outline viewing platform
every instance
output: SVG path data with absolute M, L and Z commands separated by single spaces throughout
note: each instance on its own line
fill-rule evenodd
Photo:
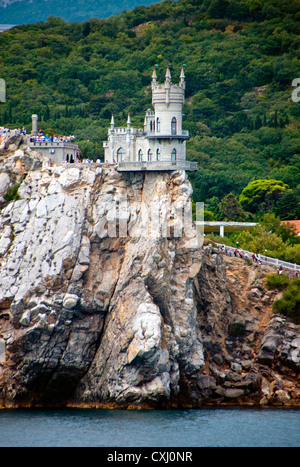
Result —
M 140 171 L 171 171 L 178 170 L 193 171 L 197 171 L 197 163 L 188 161 L 131 161 L 127 162 L 125 161 L 123 162 L 119 162 L 117 170 L 121 172 Z
M 179 134 L 165 134 L 150 132 L 144 133 L 147 137 L 149 139 L 178 139 L 185 140 L 189 139 L 189 132 L 187 131 L 183 131 Z
M 76 162 L 78 159 L 79 148 L 77 144 L 67 141 L 51 141 L 47 140 L 43 141 L 34 141 L 33 137 L 28 137 L 28 144 L 31 149 L 37 151 L 43 156 L 48 157 L 54 163 L 59 164 L 63 162 Z
M 218 233 L 223 238 L 225 233 L 230 233 L 235 232 L 241 230 L 247 230 L 254 227 L 258 224 L 254 222 L 241 222 L 211 221 L 196 221 L 196 226 L 204 227 L 204 233 Z

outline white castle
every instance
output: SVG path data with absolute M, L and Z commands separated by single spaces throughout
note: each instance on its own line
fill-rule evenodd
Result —
M 168 65 L 164 84 L 158 84 L 155 66 L 152 77 L 152 103 L 155 111 L 148 109 L 146 113 L 143 130 L 131 126 L 130 116 L 128 114 L 127 127 L 115 127 L 114 117 L 112 115 L 111 125 L 108 131 L 108 140 L 103 143 L 104 151 L 104 161 L 111 164 L 116 163 L 119 171 L 143 171 L 147 170 L 156 171 L 167 170 L 167 171 L 179 169 L 193 171 L 197 170 L 197 163 L 186 161 L 186 141 L 189 137 L 188 131 L 182 131 L 182 110 L 185 98 L 185 78 L 183 66 L 181 71 L 179 84 L 172 84 L 170 69 Z

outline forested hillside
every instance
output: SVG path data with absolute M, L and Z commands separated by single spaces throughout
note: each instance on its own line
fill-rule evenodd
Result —
M 257 205 L 250 213 L 250 217 L 272 211 L 284 219 L 299 218 L 300 180 L 300 103 L 292 100 L 292 81 L 300 76 L 299 57 L 299 29 L 300 9 L 298 0 L 180 0 L 176 2 L 167 0 L 148 7 L 141 6 L 133 10 L 105 20 L 92 19 L 83 23 L 69 23 L 51 16 L 47 21 L 15 28 L 0 35 L 0 76 L 7 81 L 7 103 L 0 106 L 0 123 L 30 128 L 31 113 L 39 114 L 42 128 L 49 133 L 74 134 L 85 156 L 96 159 L 103 155 L 102 142 L 106 137 L 111 115 L 114 114 L 116 125 L 125 125 L 129 111 L 133 125 L 143 126 L 145 109 L 151 106 L 151 75 L 154 64 L 158 65 L 157 71 L 159 79 L 163 80 L 167 64 L 171 62 L 172 82 L 179 80 L 180 68 L 184 63 L 187 82 L 184 127 L 192 136 L 187 145 L 189 159 L 198 162 L 199 172 L 190 175 L 194 190 L 194 201 L 204 201 L 213 217 L 224 216 L 225 208 L 235 203 L 250 181 L 257 179 L 273 179 L 283 183 L 283 190 L 272 191 L 271 203 Z M 249 217 L 249 203 L 242 205 L 241 218 Z M 289 201 L 289 211 L 284 203 L 278 203 L 283 194 Z

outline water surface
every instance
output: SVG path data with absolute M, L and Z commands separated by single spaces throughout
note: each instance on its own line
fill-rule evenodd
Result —
M 0 447 L 186 447 L 300 447 L 300 410 L 288 409 L 247 409 L 215 409 L 156 411 L 89 410 L 0 410 Z

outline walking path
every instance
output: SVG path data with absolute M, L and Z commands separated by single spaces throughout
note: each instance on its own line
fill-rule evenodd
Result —
M 296 273 L 296 277 L 300 272 L 300 266 L 294 263 L 290 263 L 276 258 L 269 257 L 264 255 L 258 254 L 237 248 L 228 246 L 223 244 L 216 243 L 221 250 L 226 254 L 230 256 L 237 256 L 242 258 L 251 260 L 260 264 L 267 264 L 274 267 L 287 269 Z

